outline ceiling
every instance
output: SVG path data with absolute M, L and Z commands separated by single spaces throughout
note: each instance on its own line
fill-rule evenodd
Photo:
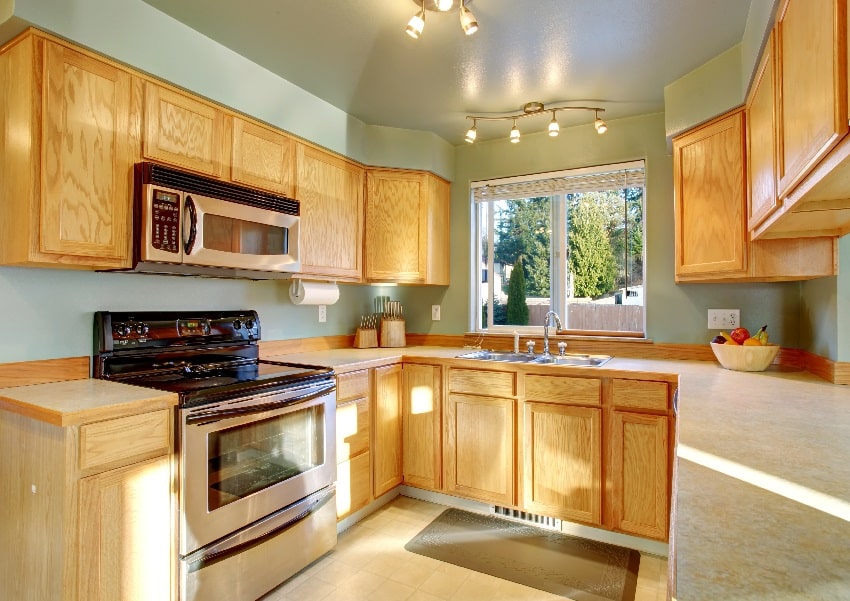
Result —
M 475 0 L 467 3 L 481 27 L 473 36 L 463 35 L 456 9 L 450 13 L 426 12 L 424 34 L 416 41 L 403 33 L 407 22 L 418 10 L 419 0 L 150 0 L 144 1 L 307 91 L 368 124 L 434 132 L 453 144 L 461 144 L 470 123 L 464 115 L 516 112 L 527 102 L 601 106 L 606 120 L 663 111 L 663 87 L 741 41 L 751 0 Z M 511 122 L 478 124 L 479 140 L 507 137 Z M 561 126 L 593 122 L 593 113 L 566 111 L 557 113 Z M 524 119 L 518 125 L 521 131 L 543 131 L 552 115 Z

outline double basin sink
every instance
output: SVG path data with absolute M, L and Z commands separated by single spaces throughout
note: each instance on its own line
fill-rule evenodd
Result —
M 528 363 L 536 365 L 542 364 L 576 366 L 598 367 L 612 358 L 610 356 L 600 355 L 576 354 L 553 355 L 549 354 L 541 355 L 535 355 L 527 353 L 518 353 L 483 350 L 457 356 L 457 358 L 487 361 L 522 363 Z

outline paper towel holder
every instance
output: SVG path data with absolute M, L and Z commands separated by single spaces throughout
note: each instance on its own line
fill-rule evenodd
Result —
M 336 282 L 320 281 L 310 281 L 299 278 L 292 278 L 289 290 L 289 295 L 291 302 L 295 305 L 331 305 L 336 303 L 339 298 L 339 288 Z

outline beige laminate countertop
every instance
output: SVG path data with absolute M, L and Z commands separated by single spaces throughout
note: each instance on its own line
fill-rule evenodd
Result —
M 178 401 L 176 394 L 96 379 L 82 379 L 0 389 L 0 409 L 59 426 L 71 426 L 174 406 Z
M 732 372 L 711 361 L 647 360 L 615 357 L 598 370 L 679 374 L 677 471 L 672 539 L 676 566 L 676 600 L 681 601 L 755 601 L 850 600 L 850 387 L 832 385 L 808 373 L 772 367 L 761 373 Z M 330 365 L 341 371 L 385 364 L 401 358 L 451 358 L 470 350 L 427 347 L 397 349 L 345 349 L 288 355 L 287 360 Z

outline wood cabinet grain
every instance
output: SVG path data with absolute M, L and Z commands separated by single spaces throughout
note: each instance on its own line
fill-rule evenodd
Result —
M 231 178 L 234 182 L 267 190 L 292 198 L 295 190 L 295 140 L 279 131 L 260 125 L 238 116 L 232 116 L 233 134 L 231 162 Z
M 403 384 L 401 363 L 374 368 L 374 426 L 373 449 L 373 494 L 376 498 L 389 491 L 403 481 L 402 466 L 402 406 Z
M 442 421 L 443 417 L 442 404 L 442 370 L 441 366 L 405 363 L 403 367 L 404 382 L 403 413 L 403 468 L 404 482 L 413 486 L 438 491 L 442 485 Z

